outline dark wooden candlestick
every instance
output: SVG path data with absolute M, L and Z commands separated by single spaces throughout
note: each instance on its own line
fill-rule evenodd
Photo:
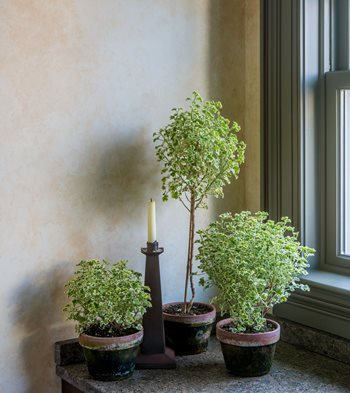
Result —
M 176 367 L 175 359 L 175 355 L 173 350 L 165 346 L 165 340 L 163 319 L 162 310 L 162 300 L 160 274 L 159 261 L 159 256 L 165 249 L 158 247 L 158 242 L 156 241 L 153 243 L 147 243 L 147 248 L 141 248 L 141 252 L 146 256 L 145 281 L 145 285 L 149 286 L 151 290 L 152 307 L 148 309 L 144 316 L 143 321 L 144 335 L 140 353 L 137 359 L 136 368 L 141 369 L 168 369 Z

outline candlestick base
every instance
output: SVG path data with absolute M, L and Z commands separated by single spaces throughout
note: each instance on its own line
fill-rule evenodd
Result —
M 151 298 L 152 306 L 146 312 L 143 318 L 144 337 L 140 353 L 137 358 L 136 365 L 136 369 L 170 369 L 176 367 L 175 358 L 175 354 L 173 350 L 165 346 L 165 339 L 163 318 L 162 305 L 161 283 L 160 278 L 159 255 L 164 252 L 163 248 L 158 247 L 158 241 L 152 243 L 148 242 L 146 248 L 141 248 L 141 252 L 146 256 L 145 285 L 150 287 L 151 293 Z
M 140 353 L 137 358 L 136 365 L 136 369 L 175 369 L 176 367 L 175 357 L 175 353 L 170 347 L 166 347 L 163 353 L 149 354 Z

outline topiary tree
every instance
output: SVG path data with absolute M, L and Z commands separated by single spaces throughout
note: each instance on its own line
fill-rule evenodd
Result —
M 118 336 L 123 335 L 130 329 L 142 330 L 142 318 L 147 308 L 151 306 L 150 297 L 150 289 L 143 285 L 141 273 L 136 272 L 131 269 L 127 268 L 127 260 L 121 260 L 115 264 L 109 266 L 107 261 L 101 262 L 97 260 L 85 260 L 80 262 L 74 278 L 66 283 L 66 293 L 72 301 L 63 308 L 68 314 L 68 319 L 73 320 L 77 322 L 76 331 L 79 333 L 85 333 L 90 335 L 111 336 Z
M 308 286 L 300 283 L 299 276 L 307 274 L 308 263 L 307 258 L 312 255 L 315 250 L 306 246 L 302 246 L 298 240 L 298 234 L 290 224 L 291 220 L 285 217 L 278 223 L 267 219 L 269 214 L 261 211 L 252 216 L 247 210 L 233 216 L 229 213 L 222 214 L 217 221 L 211 224 L 204 230 L 199 231 L 199 246 L 197 258 L 200 262 L 199 269 L 208 276 L 207 280 L 201 277 L 200 284 L 208 288 L 214 285 L 218 288 L 218 294 L 213 300 L 220 307 L 222 314 L 228 314 L 234 321 L 234 326 L 231 326 L 232 332 L 257 332 L 264 331 L 266 324 L 265 316 L 269 309 L 278 303 L 285 302 L 290 294 L 297 289 L 308 290 Z
M 180 201 L 189 213 L 189 224 L 188 247 L 183 312 L 190 313 L 195 297 L 195 288 L 193 280 L 193 257 L 195 226 L 195 213 L 197 208 L 207 208 L 206 199 L 209 195 L 216 197 L 223 197 L 223 187 L 230 182 L 230 176 L 238 177 L 240 166 L 244 160 L 245 143 L 238 141 L 237 134 L 241 129 L 236 122 L 231 122 L 220 114 L 222 104 L 218 101 L 210 101 L 204 102 L 199 93 L 193 92 L 192 98 L 187 98 L 190 107 L 186 110 L 182 107 L 172 109 L 173 113 L 170 117 L 170 123 L 153 136 L 156 144 L 156 154 L 158 161 L 163 162 L 162 179 L 163 201 L 168 200 L 169 196 Z M 187 302 L 188 283 L 190 282 L 192 295 L 189 302 Z

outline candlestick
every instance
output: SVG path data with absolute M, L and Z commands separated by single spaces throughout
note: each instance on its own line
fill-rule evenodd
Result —
M 151 198 L 148 204 L 148 242 L 153 244 L 156 240 L 156 209 L 155 200 L 154 202 Z
M 141 251 L 146 256 L 145 285 L 150 286 L 152 306 L 146 312 L 143 318 L 143 325 L 144 333 L 143 342 L 141 345 L 141 351 L 137 358 L 136 367 L 139 369 L 170 369 L 176 367 L 175 358 L 175 354 L 173 350 L 165 346 L 165 339 L 163 319 L 162 308 L 162 302 L 161 285 L 159 263 L 159 255 L 163 253 L 164 249 L 158 246 L 158 241 L 153 242 L 147 242 L 147 248 L 142 248 Z

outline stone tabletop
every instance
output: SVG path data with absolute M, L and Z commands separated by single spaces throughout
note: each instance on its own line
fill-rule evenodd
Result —
M 191 393 L 198 392 L 215 393 L 219 392 L 288 393 L 300 392 L 307 393 L 321 393 L 350 392 L 350 365 L 345 364 L 283 342 L 278 343 L 274 364 L 269 375 L 256 378 L 236 378 L 226 372 L 219 343 L 213 336 L 210 343 L 208 352 L 203 354 L 183 357 L 177 357 L 177 368 L 173 370 L 136 370 L 131 378 L 116 382 L 101 382 L 92 380 L 87 371 L 85 364 L 76 364 L 64 366 L 57 366 L 57 375 L 72 385 L 84 392 L 105 393 L 177 393 L 182 392 Z

